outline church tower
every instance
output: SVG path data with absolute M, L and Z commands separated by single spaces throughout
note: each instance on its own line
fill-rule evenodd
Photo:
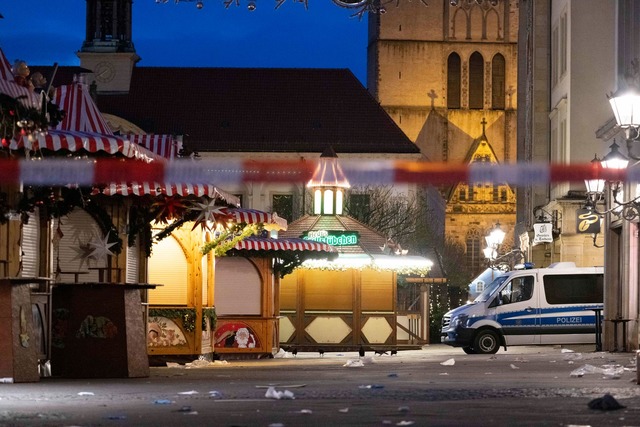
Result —
M 369 14 L 368 87 L 374 97 L 410 139 L 416 143 L 425 157 L 430 161 L 456 163 L 482 161 L 501 163 L 516 161 L 516 116 L 518 0 L 432 0 L 426 5 L 422 1 L 404 2 L 387 8 L 384 14 Z M 463 183 L 442 190 L 447 202 L 445 234 L 465 246 L 468 266 L 472 271 L 480 271 L 485 261 L 482 251 L 485 237 L 498 222 L 507 233 L 503 252 L 508 252 L 514 243 L 514 232 L 516 206 L 514 189 L 502 183 Z
M 86 34 L 81 50 L 77 53 L 82 67 L 92 70 L 88 83 L 96 82 L 98 92 L 108 92 L 117 93 L 128 92 L 130 84 L 132 70 L 134 66 L 140 59 L 136 53 L 132 40 L 132 0 L 86 0 Z

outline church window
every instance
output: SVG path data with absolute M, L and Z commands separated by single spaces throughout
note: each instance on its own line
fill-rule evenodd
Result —
M 501 188 L 500 192 L 501 202 L 506 202 L 507 200 L 507 189 L 505 188 Z
M 505 109 L 505 59 L 500 53 L 494 56 L 492 63 L 492 108 L 501 110 Z
M 467 193 L 466 188 L 462 187 L 459 190 L 459 200 L 462 201 L 466 201 L 466 197 Z
M 447 107 L 451 109 L 459 109 L 461 106 L 461 60 L 459 55 L 454 52 L 449 55 L 448 64 Z
M 483 91 L 484 93 L 484 64 L 482 55 L 478 52 L 474 52 L 471 56 L 469 62 L 469 109 L 482 109 L 484 106 Z
M 482 251 L 481 244 L 481 236 L 477 230 L 470 230 L 467 235 L 466 242 L 466 263 L 470 271 L 476 272 L 480 270 L 482 260 L 484 255 Z

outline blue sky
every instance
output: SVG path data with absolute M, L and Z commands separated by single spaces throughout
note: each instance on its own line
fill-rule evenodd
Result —
M 223 0 L 203 0 L 205 6 L 198 11 L 194 3 L 169 1 L 163 4 L 156 4 L 156 0 L 135 0 L 133 4 L 133 40 L 137 53 L 142 59 L 138 66 L 233 67 L 339 68 L 349 68 L 366 86 L 367 18 L 350 17 L 353 12 L 334 5 L 331 0 L 309 0 L 309 10 L 296 0 L 287 0 L 275 11 L 275 0 L 256 0 L 256 11 L 248 12 L 245 0 L 240 0 L 241 6 L 224 7 Z M 85 33 L 85 0 L 9 0 L 0 3 L 0 12 L 4 17 L 0 22 L 0 45 L 9 61 L 22 58 L 32 65 L 79 65 L 75 52 L 80 49 Z

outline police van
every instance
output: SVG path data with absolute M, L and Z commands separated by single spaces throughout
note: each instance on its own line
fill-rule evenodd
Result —
M 494 354 L 502 346 L 506 350 L 507 346 L 545 344 L 572 344 L 595 343 L 596 333 L 596 313 L 603 309 L 603 267 L 576 267 L 574 263 L 562 262 L 538 269 L 529 268 L 507 272 L 500 275 L 472 302 L 448 312 L 442 318 L 441 342 L 456 347 L 461 347 L 468 354 Z

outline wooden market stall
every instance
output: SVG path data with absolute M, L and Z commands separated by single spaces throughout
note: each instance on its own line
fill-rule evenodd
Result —
M 340 255 L 334 261 L 307 261 L 281 281 L 280 294 L 281 319 L 280 324 L 280 340 L 283 347 L 299 349 L 303 351 L 338 350 L 342 351 L 377 348 L 382 349 L 392 349 L 398 346 L 397 274 L 411 274 L 426 275 L 433 264 L 425 258 L 418 256 L 410 256 L 395 243 L 378 232 L 343 213 L 345 190 L 350 186 L 339 164 L 336 153 L 329 148 L 322 155 L 313 176 L 307 186 L 314 194 L 314 215 L 307 215 L 291 223 L 286 231 L 281 233 L 281 237 L 301 237 L 310 241 L 321 242 L 334 245 Z

